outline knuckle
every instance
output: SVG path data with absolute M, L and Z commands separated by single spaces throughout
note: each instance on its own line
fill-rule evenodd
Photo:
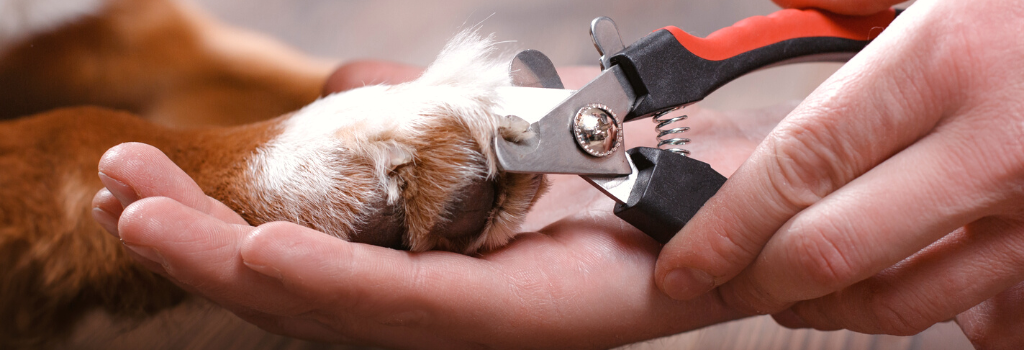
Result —
M 760 252 L 768 237 L 759 240 L 758 235 L 744 230 L 723 231 L 719 234 L 706 235 L 699 249 L 689 245 L 672 246 L 678 251 L 674 253 L 680 255 L 687 254 L 689 259 L 687 263 L 710 274 L 715 278 L 724 280 L 730 278 L 737 273 L 740 273 L 738 269 L 749 265 Z M 694 255 L 698 259 L 693 259 Z
M 842 137 L 825 122 L 815 122 L 811 123 L 798 121 L 782 127 L 769 138 L 771 155 L 768 167 L 769 180 L 773 190 L 787 203 L 798 208 L 806 208 L 832 192 L 855 175 L 850 165 L 853 146 L 844 141 Z
M 438 318 L 435 314 L 434 304 L 432 296 L 444 294 L 437 290 L 446 278 L 433 269 L 428 268 L 416 263 L 410 274 L 400 281 L 396 281 L 397 290 L 410 291 L 418 291 L 414 293 L 396 293 L 400 295 L 387 295 L 383 293 L 367 293 L 365 300 L 370 300 L 373 305 L 359 311 L 365 318 L 371 320 L 380 325 L 416 328 L 424 328 L 435 325 Z
M 830 292 L 846 286 L 857 278 L 857 269 L 851 264 L 851 260 L 846 254 L 828 235 L 824 235 L 822 230 L 808 230 L 794 235 L 793 249 L 791 258 L 797 271 L 802 271 L 813 285 L 821 289 L 825 292 Z

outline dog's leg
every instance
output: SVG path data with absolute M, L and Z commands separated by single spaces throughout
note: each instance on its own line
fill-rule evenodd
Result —
M 268 119 L 299 108 L 317 98 L 334 64 L 304 56 L 268 38 L 219 23 L 184 2 L 168 0 L 0 0 L 0 119 L 17 117 L 66 106 L 95 105 L 127 110 L 163 124 L 183 126 L 208 125 L 233 125 Z
M 66 333 L 82 314 L 98 308 L 120 318 L 147 316 L 184 300 L 186 293 L 135 263 L 116 239 L 105 232 L 91 217 L 91 202 L 95 193 L 103 187 L 97 175 L 97 162 L 106 150 L 122 142 L 134 141 L 145 142 L 159 147 L 201 184 L 206 192 L 228 203 L 254 198 L 241 192 L 246 190 L 247 159 L 276 133 L 276 123 L 271 121 L 238 127 L 186 130 L 162 127 L 126 113 L 97 108 L 72 108 L 0 123 L 0 277 L 0 348 L 42 346 Z M 245 204 L 235 208 L 245 212 Z
M 496 89 L 509 84 L 504 60 L 490 58 L 491 44 L 468 33 L 458 36 L 417 81 L 391 86 L 370 86 L 328 96 L 290 115 L 249 125 L 223 128 L 185 129 L 158 126 L 130 114 L 97 108 L 66 109 L 0 123 L 0 220 L 0 345 L 13 339 L 38 341 L 63 332 L 85 310 L 98 307 L 116 315 L 145 315 L 181 301 L 184 293 L 133 263 L 117 241 L 90 219 L 89 202 L 102 186 L 96 176 L 100 154 L 121 142 L 136 141 L 156 146 L 198 183 L 206 194 L 226 204 L 252 225 L 281 220 L 296 222 L 348 240 L 414 250 L 439 249 L 469 253 L 506 244 L 543 186 L 541 176 L 503 173 L 498 169 L 490 143 L 505 126 L 495 111 L 498 104 Z M 517 132 L 507 127 L 501 134 Z

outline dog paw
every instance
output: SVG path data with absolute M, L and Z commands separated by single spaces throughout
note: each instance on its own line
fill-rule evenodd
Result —
M 496 58 L 492 41 L 464 31 L 448 44 L 435 62 L 418 79 L 404 84 L 367 86 L 325 97 L 281 121 L 275 136 L 256 151 L 249 163 L 249 197 L 241 201 L 258 204 L 238 211 L 252 223 L 288 220 L 351 240 L 418 251 L 436 249 L 469 253 L 506 244 L 543 187 L 543 176 L 500 172 L 491 145 L 494 136 L 515 139 L 528 136 L 528 125 L 504 125 L 509 123 L 494 112 L 498 103 L 497 88 L 510 85 L 505 59 Z

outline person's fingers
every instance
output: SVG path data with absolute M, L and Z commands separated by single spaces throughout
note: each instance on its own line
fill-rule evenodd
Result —
M 952 77 L 927 74 L 953 58 L 938 52 L 933 55 L 919 55 L 942 47 L 930 33 L 911 30 L 910 26 L 922 20 L 909 11 L 898 19 L 870 45 L 836 73 L 781 122 L 720 190 L 664 248 L 658 262 L 656 274 L 660 289 L 676 299 L 686 299 L 699 295 L 732 278 L 754 259 L 771 236 L 790 218 L 927 134 L 936 124 L 949 100 L 946 96 Z
M 376 340 L 379 345 L 402 347 L 417 344 L 422 347 L 440 347 L 465 340 L 452 334 L 463 333 L 465 319 L 482 317 L 505 320 L 514 325 L 517 307 L 500 308 L 488 307 L 487 301 L 504 299 L 503 291 L 493 287 L 503 275 L 492 269 L 484 268 L 485 261 L 446 252 L 431 252 L 412 254 L 380 247 L 351 243 L 305 228 L 294 229 L 283 224 L 262 226 L 251 233 L 241 247 L 242 259 L 248 267 L 278 280 L 295 295 L 314 304 L 318 311 L 306 315 L 340 334 L 346 334 L 358 341 Z M 269 327 L 294 328 L 291 323 L 268 319 Z M 480 335 L 468 335 L 481 341 Z
M 230 224 L 171 199 L 164 197 L 150 197 L 138 200 L 127 207 L 122 214 L 118 226 L 122 241 L 129 250 L 160 266 L 164 274 L 184 287 L 229 308 L 248 308 L 280 314 L 297 313 L 308 311 L 303 305 L 284 291 L 280 283 L 246 267 L 239 258 L 240 240 L 254 228 L 249 226 Z
M 794 304 L 791 309 L 806 326 L 822 329 L 848 329 L 859 332 L 904 335 L 916 334 L 937 323 L 946 321 L 1024 280 L 1024 223 L 992 217 L 983 219 L 951 234 L 910 258 L 870 278 L 827 296 Z
M 794 302 L 823 296 L 865 279 L 928 246 L 957 228 L 989 215 L 1005 214 L 1016 209 L 1013 177 L 1024 177 L 1024 170 L 1015 170 L 1014 164 L 1024 163 L 1024 157 L 1006 163 L 1007 158 L 985 156 L 993 150 L 1024 137 L 1024 133 L 990 132 L 976 133 L 971 120 L 959 119 L 948 123 L 925 138 L 797 214 L 775 233 L 756 259 L 744 271 L 720 288 L 723 298 L 731 304 L 763 312 L 775 312 Z
M 107 190 L 126 207 L 135 201 L 145 197 L 161 196 L 170 198 L 192 208 L 211 215 L 230 223 L 246 224 L 242 218 L 220 202 L 208 197 L 196 183 L 161 151 L 152 146 L 139 143 L 124 143 L 110 149 L 102 157 L 99 164 L 99 175 Z M 104 209 L 111 209 L 111 203 L 103 201 Z M 97 204 L 94 200 L 94 209 Z
M 816 8 L 847 15 L 867 15 L 877 13 L 887 9 L 894 5 L 904 2 L 906 0 L 774 0 L 772 1 L 784 8 Z
M 413 80 L 419 77 L 423 71 L 422 67 L 386 61 L 362 60 L 344 64 L 335 70 L 328 78 L 321 93 L 325 96 L 334 93 L 370 85 L 385 84 L 397 84 Z
M 432 322 L 443 303 L 437 302 L 474 290 L 488 290 L 495 277 L 479 273 L 488 269 L 482 266 L 485 261 L 461 255 L 437 252 L 415 254 L 374 246 L 350 243 L 307 228 L 278 223 L 262 225 L 251 233 L 242 244 L 240 252 L 243 261 L 249 268 L 278 279 L 302 298 L 325 305 L 339 307 L 347 312 L 384 324 L 411 317 L 422 318 L 424 322 Z M 474 299 L 486 297 L 482 295 L 465 295 L 462 304 L 472 304 Z M 389 294 L 380 291 L 395 291 Z
M 955 320 L 966 336 L 977 349 L 1010 349 L 1019 348 L 1020 344 L 1024 344 L 1024 332 L 1020 332 L 1024 324 L 1024 299 L 1024 282 L 1020 282 L 996 296 L 985 301 L 957 316 Z
M 720 301 L 711 295 L 686 303 L 672 301 L 658 292 L 649 276 L 638 272 L 652 268 L 657 246 L 643 235 L 621 224 L 614 216 L 598 219 L 589 216 L 561 221 L 550 227 L 556 235 L 522 234 L 510 245 L 481 259 L 443 252 L 410 253 L 343 241 L 311 230 L 289 231 L 266 225 L 249 236 L 241 249 L 242 258 L 251 268 L 278 279 L 297 296 L 318 302 L 321 312 L 314 317 L 340 332 L 364 339 L 406 339 L 394 345 L 409 346 L 411 338 L 429 345 L 439 341 L 492 343 L 496 341 L 533 346 L 556 340 L 579 346 L 581 341 L 605 344 L 622 342 L 607 337 L 618 332 L 654 336 L 734 317 L 735 313 L 720 309 Z M 686 317 L 695 306 L 702 310 L 700 318 Z M 567 328 L 586 330 L 586 334 L 567 335 Z M 534 333 L 535 339 L 516 338 L 515 333 Z M 559 319 L 579 319 L 569 327 Z M 503 320 L 499 323 L 480 323 L 482 319 Z M 618 310 L 634 310 L 625 315 Z
M 107 232 L 116 237 L 119 237 L 117 230 L 117 221 L 123 209 L 119 200 L 107 189 L 103 188 L 97 192 L 92 201 L 92 216 Z

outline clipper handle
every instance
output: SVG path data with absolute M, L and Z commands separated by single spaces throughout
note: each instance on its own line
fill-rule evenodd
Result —
M 661 243 L 667 243 L 697 212 L 718 190 L 725 183 L 726 178 L 714 170 L 706 163 L 665 150 L 645 147 L 638 147 L 627 151 L 638 170 L 638 176 L 628 201 L 624 203 L 617 203 L 614 210 L 616 215 Z

